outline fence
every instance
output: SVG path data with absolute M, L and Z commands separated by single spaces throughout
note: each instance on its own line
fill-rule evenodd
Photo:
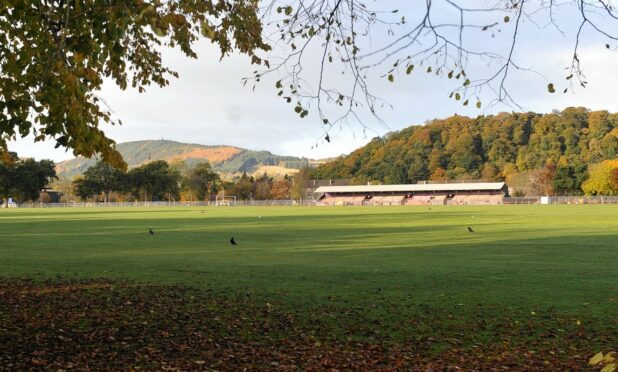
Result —
M 23 208 L 47 208 L 80 207 L 87 208 L 91 207 L 98 208 L 121 207 L 198 207 L 231 206 L 316 206 L 316 200 L 239 200 L 222 203 L 215 201 L 167 202 L 163 201 L 147 202 L 113 202 L 105 203 L 83 202 L 61 203 L 42 203 L 38 202 L 18 204 L 11 204 L 10 207 Z M 618 196 L 551 196 L 546 199 L 549 204 L 618 204 Z M 504 197 L 501 204 L 508 205 L 520 205 L 541 204 L 541 197 Z M 486 205 L 486 203 L 479 203 L 479 205 Z
M 549 204 L 618 204 L 618 196 L 549 196 Z
M 83 202 L 59 203 L 45 203 L 35 202 L 19 204 L 11 204 L 10 208 L 60 208 L 67 207 L 90 208 L 134 207 L 202 207 L 225 206 L 314 206 L 316 201 L 310 200 L 241 200 L 239 201 L 207 201 L 167 202 L 163 201 L 145 202 L 111 202 L 105 203 Z
M 539 204 L 540 202 L 540 197 L 506 197 L 502 199 L 502 204 Z
M 547 204 L 618 204 L 618 196 L 547 196 Z M 508 197 L 503 199 L 503 204 L 541 204 L 542 197 Z

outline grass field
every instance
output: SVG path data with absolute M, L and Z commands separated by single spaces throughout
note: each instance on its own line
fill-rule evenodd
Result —
M 0 211 L 0 275 L 6 278 L 46 278 L 60 276 L 65 280 L 102 278 L 197 288 L 209 297 L 223 299 L 248 298 L 251 303 L 264 304 L 293 315 L 310 333 L 314 327 L 326 337 L 396 344 L 423 343 L 425 355 L 439 355 L 454 345 L 457 352 L 508 340 L 510 348 L 547 350 L 565 360 L 580 352 L 580 362 L 592 351 L 614 349 L 618 339 L 618 206 L 581 205 L 532 206 L 456 207 L 339 207 L 333 208 L 253 207 L 86 209 L 12 209 Z M 240 244 L 234 248 L 228 242 L 232 235 Z M 468 225 L 476 231 L 469 234 Z

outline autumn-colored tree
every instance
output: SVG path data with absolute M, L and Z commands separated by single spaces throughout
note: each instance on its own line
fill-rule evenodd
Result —
M 291 189 L 291 197 L 295 200 L 299 200 L 304 198 L 305 184 L 310 178 L 311 172 L 308 168 L 303 168 L 293 176 L 293 185 Z
M 572 166 L 570 171 L 561 170 L 560 193 L 579 188 L 586 175 L 588 164 L 614 158 L 618 150 L 618 114 L 603 112 L 590 112 L 584 108 L 578 107 L 543 115 L 531 113 L 507 113 L 469 118 L 457 115 L 449 118 L 432 121 L 424 125 L 413 126 L 372 141 L 348 156 L 344 156 L 317 168 L 313 173 L 316 179 L 352 178 L 360 183 L 375 181 L 386 183 L 401 179 L 394 165 L 406 163 L 406 178 L 408 182 L 442 179 L 442 170 L 452 179 L 470 180 L 474 179 L 501 180 L 507 176 L 511 179 L 523 179 L 516 187 L 543 194 L 551 192 L 553 174 L 545 174 L 545 179 L 529 178 L 530 174 L 540 175 L 548 162 L 555 164 L 559 167 Z M 563 177 L 571 177 L 573 185 L 568 185 Z M 434 175 L 438 168 L 443 169 Z
M 280 180 L 272 183 L 271 192 L 272 199 L 281 200 L 290 198 L 290 192 L 291 188 L 290 181 L 286 180 Z
M 253 194 L 255 199 L 260 200 L 267 200 L 271 199 L 271 193 L 272 179 L 265 172 L 261 177 L 255 180 L 253 187 Z
M 495 181 L 501 178 L 501 174 L 500 176 L 498 169 L 493 165 L 486 162 L 481 173 L 481 179 L 487 181 Z
M 430 180 L 438 182 L 445 182 L 449 179 L 448 175 L 445 170 L 441 168 L 437 168 L 433 173 L 430 178 Z
M 532 185 L 537 191 L 538 195 L 554 195 L 553 183 L 553 179 L 556 171 L 556 165 L 550 161 L 542 168 L 537 170 L 532 176 L 530 181 Z
M 618 190 L 618 168 L 616 168 L 612 170 L 612 172 L 610 180 L 610 185 L 614 190 Z
M 102 105 L 98 94 L 104 81 L 112 81 L 122 90 L 130 86 L 142 93 L 148 85 L 167 86 L 169 77 L 174 77 L 178 74 L 163 64 L 159 47 L 177 48 L 190 58 L 197 58 L 192 45 L 202 36 L 219 45 L 222 57 L 234 51 L 252 56 L 254 62 L 262 61 L 254 54 L 258 50 L 269 50 L 268 46 L 262 39 L 262 23 L 258 14 L 258 2 L 251 0 L 190 0 L 168 1 L 91 0 L 67 1 L 61 0 L 39 1 L 3 0 L 0 4 L 0 109 L 0 148 L 5 150 L 9 139 L 34 133 L 35 141 L 53 138 L 57 145 L 73 149 L 74 154 L 89 157 L 99 152 L 106 161 L 118 166 L 125 166 L 121 156 L 114 148 L 114 142 L 99 128 L 99 124 L 113 122 L 109 109 Z
M 614 195 L 618 194 L 618 188 L 615 187 L 614 178 L 615 170 L 618 169 L 618 160 L 607 160 L 589 167 L 589 177 L 582 185 L 582 189 L 586 195 Z

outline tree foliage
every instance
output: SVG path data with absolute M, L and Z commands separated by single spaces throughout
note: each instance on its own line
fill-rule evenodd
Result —
M 195 195 L 196 195 L 199 200 L 205 200 L 208 196 L 216 194 L 221 184 L 221 180 L 218 174 L 213 171 L 209 163 L 200 163 L 186 173 L 182 184 Z
M 134 197 L 140 198 L 145 201 L 179 199 L 181 175 L 169 167 L 168 163 L 164 161 L 154 161 L 130 170 L 127 174 L 127 189 Z
M 262 176 L 255 180 L 253 187 L 253 194 L 255 199 L 260 200 L 268 200 L 272 198 L 271 188 L 272 188 L 273 179 L 265 173 Z
M 544 194 L 554 188 L 557 193 L 569 193 L 579 188 L 586 176 L 587 165 L 614 158 L 618 152 L 618 114 L 610 114 L 605 111 L 592 112 L 583 108 L 568 108 L 563 111 L 544 115 L 532 113 L 501 114 L 474 118 L 454 116 L 441 120 L 434 120 L 422 126 L 412 126 L 381 138 L 375 138 L 365 146 L 349 154 L 319 167 L 313 171 L 313 177 L 320 179 L 347 178 L 365 183 L 373 180 L 385 183 L 410 183 L 428 179 L 436 181 L 482 179 L 488 181 L 502 180 L 509 175 L 535 171 L 537 176 L 543 176 L 542 185 L 537 191 Z M 556 167 L 549 172 L 542 171 L 549 163 Z
M 274 181 L 272 184 L 271 193 L 272 199 L 278 200 L 289 199 L 290 197 L 290 193 L 291 185 L 289 180 L 283 179 L 285 180 Z
M 109 198 L 109 194 L 114 191 L 122 190 L 124 186 L 124 173 L 105 162 L 101 161 L 94 166 L 87 169 L 83 175 L 83 177 L 75 181 L 76 193 L 83 198 L 93 197 L 102 193 L 104 196 L 104 201 L 107 202 Z
M 100 128 L 100 123 L 113 123 L 110 111 L 98 95 L 104 81 L 110 80 L 123 90 L 130 86 L 142 93 L 148 85 L 166 86 L 170 77 L 178 74 L 163 64 L 159 47 L 179 48 L 187 57 L 197 58 L 192 45 L 202 35 L 219 46 L 222 57 L 234 51 L 254 56 L 256 50 L 270 48 L 262 39 L 262 26 L 257 11 L 257 2 L 250 0 L 229 0 L 213 1 L 181 0 L 177 1 L 119 0 L 42 1 L 4 0 L 0 2 L 0 148 L 6 149 L 7 141 L 33 133 L 37 141 L 53 138 L 59 146 L 72 148 L 75 155 L 91 156 L 99 152 L 103 159 L 117 166 L 125 165 L 113 142 Z
M 235 196 L 239 200 L 250 200 L 253 196 L 253 186 L 254 180 L 252 176 L 248 176 L 244 171 L 240 178 L 231 188 L 227 194 Z
M 578 164 L 569 164 L 557 167 L 552 180 L 553 191 L 558 195 L 578 195 L 582 193 L 582 184 L 587 176 L 587 165 L 580 163 Z
M 586 195 L 614 195 L 618 194 L 618 188 L 615 187 L 615 172 L 618 168 L 618 160 L 606 160 L 600 163 L 592 165 L 589 170 L 589 178 L 583 183 L 582 188 Z
M 309 168 L 304 168 L 299 170 L 300 171 L 293 176 L 293 183 L 290 192 L 292 199 L 296 200 L 300 200 L 305 197 L 304 192 L 306 186 L 305 185 L 311 178 L 311 172 Z
M 9 153 L 8 160 L 6 163 L 0 162 L 0 198 L 7 202 L 12 197 L 15 201 L 20 202 L 37 199 L 40 193 L 52 180 L 56 179 L 55 167 L 53 162 L 49 160 L 36 161 L 32 159 L 19 159 L 16 153 Z

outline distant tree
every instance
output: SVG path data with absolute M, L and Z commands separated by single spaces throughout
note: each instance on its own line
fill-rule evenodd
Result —
M 301 168 L 293 177 L 293 183 L 291 191 L 291 195 L 292 199 L 296 200 L 300 200 L 304 198 L 305 186 L 306 182 L 310 180 L 311 172 L 309 168 Z
M 511 194 L 512 197 L 524 197 L 526 196 L 526 192 L 520 189 L 515 189 Z
M 601 140 L 599 144 L 599 149 L 601 153 L 601 159 L 612 159 L 618 157 L 618 123 L 616 123 L 616 127 L 613 128 L 611 132 L 607 133 Z
M 578 165 L 566 165 L 557 167 L 552 182 L 554 192 L 558 195 L 578 195 L 582 193 L 581 187 L 586 174 L 586 167 L 583 163 Z
M 255 199 L 260 200 L 267 200 L 271 199 L 272 195 L 271 194 L 272 180 L 265 172 L 261 177 L 255 180 L 253 187 L 253 195 Z
M 179 186 L 181 177 L 179 173 L 170 168 L 167 162 L 160 160 L 151 162 L 136 168 L 131 169 L 127 174 L 127 188 L 136 198 L 141 196 L 145 201 L 150 200 L 165 200 L 172 199 L 176 200 L 179 198 L 180 188 Z
M 57 178 L 54 163 L 50 160 L 46 160 L 36 161 L 32 159 L 19 159 L 16 153 L 9 153 L 5 162 L 0 162 L 0 196 L 6 203 L 11 196 L 15 201 L 21 201 L 34 200 L 38 198 L 42 190 L 47 187 L 50 182 Z
M 79 194 L 83 199 L 100 194 L 104 196 L 103 201 L 108 203 L 110 192 L 119 191 L 123 190 L 125 174 L 105 161 L 99 161 L 93 166 L 87 169 L 84 173 L 82 178 L 75 181 L 76 188 Z
M 433 173 L 430 178 L 430 180 L 438 182 L 446 182 L 449 178 L 447 173 L 444 169 L 440 168 L 437 168 Z
M 496 181 L 502 178 L 498 170 L 494 165 L 487 163 L 486 162 L 481 173 L 481 179 L 487 181 Z
M 439 168 L 445 171 L 450 179 L 468 180 L 473 179 L 500 180 L 507 177 L 511 180 L 521 174 L 540 173 L 547 163 L 563 166 L 569 165 L 574 167 L 575 185 L 580 184 L 585 177 L 588 164 L 615 158 L 618 153 L 618 115 L 605 112 L 590 112 L 586 108 L 574 107 L 544 115 L 529 113 L 506 113 L 470 118 L 457 115 L 448 118 L 432 121 L 424 125 L 412 126 L 379 139 L 375 139 L 349 155 L 340 157 L 319 167 L 312 172 L 317 179 L 353 178 L 361 184 L 376 180 L 386 184 L 402 178 L 395 164 L 406 164 L 406 179 L 411 182 L 436 178 L 442 171 L 435 173 Z M 516 186 L 527 190 L 529 194 L 544 192 L 547 187 L 552 188 L 552 180 L 546 179 L 541 191 L 538 184 L 533 187 L 534 178 L 522 177 L 522 182 Z
M 610 185 L 614 190 L 618 190 L 618 168 L 616 168 L 612 170 L 611 178 L 610 179 Z
M 86 200 L 90 198 L 93 198 L 100 194 L 100 188 L 96 184 L 91 181 L 87 181 L 82 177 L 78 177 L 73 181 L 73 185 L 76 195 L 82 200 Z
M 385 183 L 390 184 L 399 184 L 408 183 L 408 177 L 406 167 L 402 164 L 392 163 L 388 168 L 388 172 L 385 178 Z
M 589 177 L 582 185 L 582 189 L 586 195 L 618 195 L 618 188 L 615 187 L 614 179 L 615 171 L 618 167 L 618 160 L 607 160 L 589 167 Z
M 290 198 L 291 182 L 285 179 L 283 180 L 276 181 L 272 183 L 271 191 L 271 195 L 273 199 L 279 200 L 288 199 Z
M 553 179 L 556 171 L 556 166 L 553 162 L 548 162 L 544 167 L 538 170 L 532 175 L 531 180 L 531 184 L 536 190 L 538 195 L 554 195 L 553 183 Z
M 218 174 L 214 172 L 208 162 L 204 162 L 198 164 L 194 167 L 186 172 L 183 182 L 186 188 L 192 192 L 200 200 L 206 200 L 211 195 L 215 195 L 220 188 L 221 180 Z
M 253 181 L 254 183 L 253 177 L 249 177 L 244 171 L 243 173 L 236 183 L 229 189 L 228 195 L 233 195 L 239 200 L 247 200 L 251 199 L 253 190 Z

